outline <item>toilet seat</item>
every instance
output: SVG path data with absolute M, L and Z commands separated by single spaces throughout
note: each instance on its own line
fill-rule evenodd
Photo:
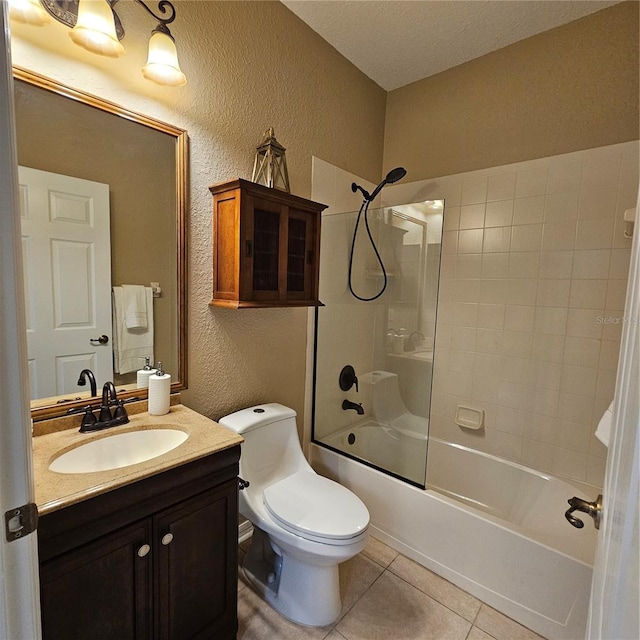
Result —
M 353 493 L 338 483 L 308 471 L 302 471 L 291 475 L 266 488 L 263 494 L 263 503 L 269 513 L 278 525 L 288 531 L 309 540 L 333 545 L 350 544 L 357 538 L 365 534 L 369 524 L 369 513 L 362 501 Z

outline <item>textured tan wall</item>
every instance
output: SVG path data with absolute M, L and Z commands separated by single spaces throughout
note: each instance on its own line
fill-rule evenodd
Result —
M 126 30 L 126 56 L 117 60 L 102 58 L 79 49 L 69 39 L 67 29 L 56 23 L 37 29 L 13 23 L 13 62 L 188 130 L 190 138 L 189 390 L 182 395 L 187 405 L 214 418 L 253 402 L 279 401 L 303 413 L 307 313 L 305 309 L 259 310 L 211 309 L 211 201 L 208 185 L 235 177 L 250 178 L 255 149 L 267 127 L 273 126 L 279 141 L 286 147 L 292 192 L 307 197 L 311 194 L 311 156 L 315 155 L 376 182 L 381 173 L 384 126 L 385 93 L 278 2 L 177 1 L 178 16 L 171 29 L 177 41 L 181 65 L 189 80 L 184 88 L 160 88 L 144 80 L 139 70 L 145 62 L 147 36 L 155 25 L 145 12 L 131 2 L 119 2 L 117 8 Z
M 434 76 L 388 93 L 384 153 L 385 171 L 400 164 L 408 169 L 408 181 L 446 175 L 638 139 L 639 135 L 638 92 L 639 56 L 637 2 L 625 2 L 517 43 Z

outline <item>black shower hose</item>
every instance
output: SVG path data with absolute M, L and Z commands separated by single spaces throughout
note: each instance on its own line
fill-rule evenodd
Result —
M 369 227 L 368 216 L 368 212 L 370 201 L 366 199 L 362 203 L 359 210 L 353 234 L 349 259 L 348 285 L 351 294 L 358 300 L 368 302 L 378 299 L 384 292 L 387 286 L 388 279 L 385 267 Z M 371 297 L 363 297 L 356 294 L 352 286 L 352 274 L 354 250 L 357 233 L 361 217 L 364 211 L 365 226 L 371 244 L 381 268 L 384 280 L 382 287 L 378 293 Z

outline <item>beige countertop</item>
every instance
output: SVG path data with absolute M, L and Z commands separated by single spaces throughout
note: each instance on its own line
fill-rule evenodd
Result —
M 170 412 L 162 416 L 152 416 L 145 412 L 129 415 L 130 423 L 93 433 L 79 433 L 80 416 L 75 416 L 75 428 L 34 436 L 33 441 L 33 454 L 35 489 L 35 499 L 40 516 L 45 514 L 159 473 L 239 444 L 243 441 L 242 437 L 211 420 L 182 405 L 171 406 Z M 181 430 L 188 434 L 187 440 L 174 449 L 153 459 L 117 469 L 90 473 L 70 474 L 57 473 L 49 470 L 50 463 L 57 457 L 81 444 L 120 433 L 152 428 L 169 428 Z

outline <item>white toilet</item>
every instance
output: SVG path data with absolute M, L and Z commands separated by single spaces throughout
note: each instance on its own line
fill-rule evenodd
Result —
M 254 587 L 273 608 L 292 621 L 308 626 L 324 626 L 337 620 L 341 610 L 339 587 L 338 564 L 351 558 L 364 548 L 368 536 L 369 514 L 367 508 L 357 496 L 341 485 L 316 474 L 305 459 L 299 442 L 294 411 L 282 405 L 273 403 L 249 408 L 222 418 L 220 424 L 242 435 L 246 441 L 241 446 L 240 477 L 250 484 L 240 492 L 240 513 L 254 525 L 252 542 L 243 565 L 246 576 Z

